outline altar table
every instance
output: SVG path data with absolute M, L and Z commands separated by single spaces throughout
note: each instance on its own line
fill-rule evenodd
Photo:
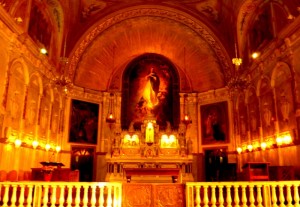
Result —
M 142 176 L 146 175 L 161 176 L 171 176 L 172 178 L 173 183 L 181 183 L 181 169 L 179 168 L 123 168 L 124 175 L 126 176 L 126 179 L 129 184 L 132 176 Z

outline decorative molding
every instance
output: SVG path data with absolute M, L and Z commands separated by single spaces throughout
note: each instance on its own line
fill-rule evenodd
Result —
M 230 59 L 226 55 L 225 49 L 222 46 L 217 37 L 213 35 L 211 31 L 198 21 L 184 15 L 178 12 L 170 11 L 164 9 L 156 8 L 136 8 L 131 10 L 125 11 L 118 13 L 102 22 L 97 25 L 88 32 L 70 56 L 70 60 L 69 71 L 68 75 L 71 79 L 74 77 L 76 68 L 81 58 L 85 51 L 88 47 L 96 38 L 96 37 L 109 28 L 113 25 L 121 22 L 127 19 L 144 16 L 150 16 L 166 18 L 179 22 L 187 26 L 193 30 L 207 42 L 215 53 L 220 62 L 220 65 L 223 66 L 225 77 L 230 76 Z

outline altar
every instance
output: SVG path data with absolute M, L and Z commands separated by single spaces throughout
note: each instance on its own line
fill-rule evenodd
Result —
M 186 124 L 181 124 L 178 129 L 174 130 L 169 126 L 164 130 L 160 130 L 155 120 L 151 115 L 144 120 L 140 130 L 135 130 L 132 126 L 127 130 L 121 130 L 116 127 L 113 134 L 113 144 L 111 149 L 111 153 L 107 154 L 106 159 L 107 166 L 106 181 L 139 182 L 164 182 L 168 183 L 177 182 L 189 182 L 193 181 L 192 170 L 192 162 L 193 158 L 191 153 L 189 140 L 186 139 Z

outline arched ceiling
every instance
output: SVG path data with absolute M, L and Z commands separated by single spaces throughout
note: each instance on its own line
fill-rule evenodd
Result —
M 114 89 L 121 90 L 122 70 L 126 68 L 126 64 L 134 58 L 145 53 L 154 53 L 162 55 L 169 59 L 176 67 L 182 78 L 181 84 L 181 88 L 189 88 L 193 91 L 197 91 L 201 92 L 213 89 L 224 87 L 226 75 L 230 73 L 230 60 L 229 56 L 221 42 L 209 28 L 200 21 L 183 12 L 165 7 L 151 6 L 139 6 L 116 12 L 105 19 L 101 20 L 85 34 L 75 47 L 70 59 L 70 76 L 74 78 L 74 84 L 81 87 L 95 90 L 106 91 L 113 80 Z

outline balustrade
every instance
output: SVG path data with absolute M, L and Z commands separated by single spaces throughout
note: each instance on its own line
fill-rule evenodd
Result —
M 0 182 L 0 206 L 6 207 L 11 206 L 25 207 L 30 206 L 34 207 L 39 206 L 63 207 L 68 206 L 77 207 L 81 206 L 102 207 L 122 207 L 122 195 L 122 183 L 116 182 L 92 182 L 88 183 L 84 182 Z M 299 191 L 300 181 L 253 181 L 251 182 L 189 182 L 185 183 L 186 187 L 186 207 L 277 207 L 300 207 Z

